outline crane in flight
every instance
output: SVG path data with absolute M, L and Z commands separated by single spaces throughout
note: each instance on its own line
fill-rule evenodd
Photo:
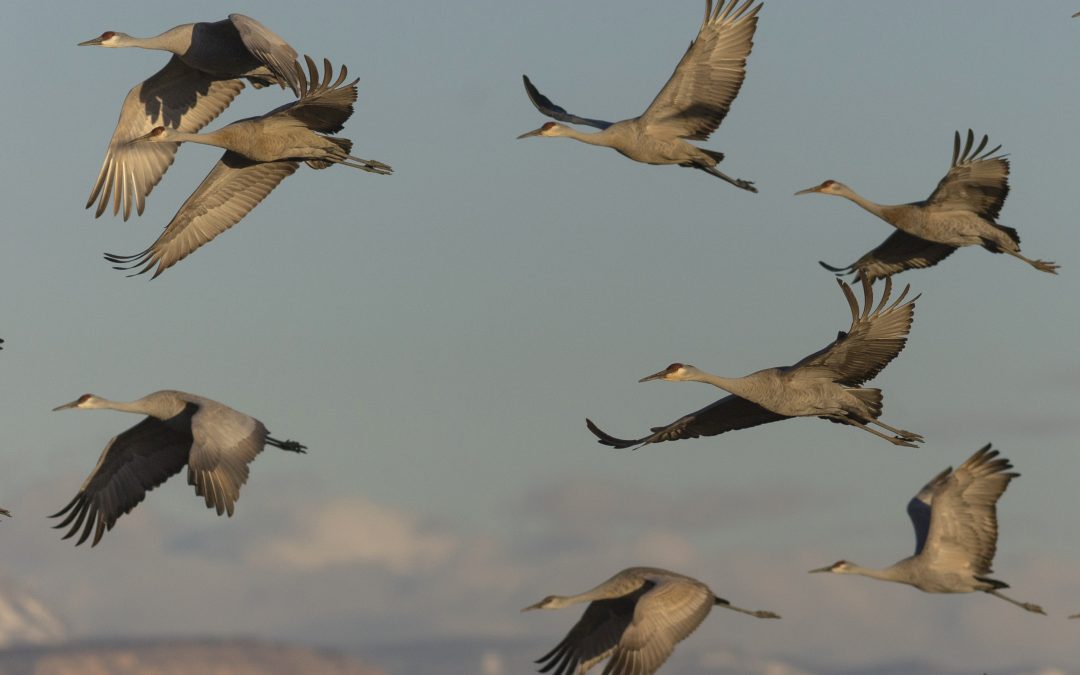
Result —
M 76 545 L 82 544 L 94 532 L 92 546 L 96 546 L 106 530 L 111 530 L 118 518 L 129 512 L 143 500 L 148 492 L 187 466 L 188 484 L 195 486 L 196 495 L 204 497 L 206 506 L 231 517 L 241 488 L 248 479 L 249 465 L 266 445 L 302 454 L 307 448 L 296 441 L 274 439 L 263 424 L 254 418 L 208 398 L 175 390 L 161 390 L 131 402 L 111 401 L 89 393 L 53 409 L 109 409 L 146 415 L 145 419 L 109 440 L 94 468 L 70 503 L 50 518 L 66 517 L 55 528 L 70 528 L 64 540 L 82 531 Z
M 994 253 L 1007 253 L 1042 271 L 1055 274 L 1058 267 L 1055 263 L 1027 258 L 1020 251 L 1020 239 L 1016 229 L 995 222 L 1009 191 L 1009 163 L 1004 155 L 995 155 L 1001 146 L 985 150 L 989 139 L 985 134 L 978 146 L 974 148 L 974 133 L 969 128 L 966 141 L 962 147 L 960 132 L 955 132 L 952 164 L 929 198 L 922 201 L 896 205 L 882 205 L 867 200 L 842 183 L 830 179 L 794 194 L 799 195 L 813 193 L 839 196 L 849 199 L 897 229 L 884 242 L 847 267 L 837 267 L 821 262 L 822 266 L 838 275 L 854 273 L 856 278 L 867 278 L 872 281 L 909 269 L 934 266 L 962 246 L 978 245 Z
M 227 150 L 194 192 L 182 205 L 159 237 L 150 247 L 134 255 L 106 254 L 105 258 L 123 270 L 142 267 L 136 274 L 142 274 L 155 267 L 154 278 L 238 222 L 267 196 L 283 179 L 296 171 L 302 161 L 316 170 L 339 164 L 382 175 L 392 174 L 391 166 L 351 155 L 352 143 L 349 139 L 328 136 L 341 130 L 352 113 L 357 94 L 356 80 L 343 85 L 348 71 L 343 65 L 336 80 L 332 81 L 333 67 L 324 59 L 324 75 L 320 83 L 317 67 L 311 57 L 305 57 L 310 72 L 306 78 L 299 65 L 295 65 L 300 89 L 299 99 L 261 116 L 240 120 L 215 131 L 195 134 L 158 126 L 132 143 L 152 145 L 191 142 L 220 147 Z
M 179 143 L 153 145 L 130 143 L 159 125 L 183 132 L 196 132 L 220 114 L 245 87 L 240 78 L 247 79 L 256 89 L 273 84 L 287 86 L 299 96 L 299 83 L 295 71 L 296 51 L 278 35 L 253 18 L 240 14 L 230 14 L 226 20 L 178 25 L 154 37 L 139 38 L 111 30 L 78 45 L 112 48 L 133 47 L 171 52 L 173 56 L 161 70 L 132 88 L 125 98 L 99 174 L 86 205 L 86 209 L 98 202 L 95 217 L 100 217 L 112 200 L 114 216 L 123 208 L 123 220 L 129 219 L 133 205 L 138 215 L 143 214 L 146 198 L 173 162 Z
M 706 13 L 697 37 L 693 40 L 668 81 L 644 113 L 637 117 L 613 123 L 570 114 L 539 92 L 527 76 L 522 76 L 529 99 L 541 113 L 556 120 L 598 128 L 598 132 L 584 133 L 558 122 L 548 122 L 537 129 L 517 137 L 567 137 L 593 145 L 608 147 L 635 161 L 657 165 L 677 165 L 699 169 L 750 192 L 758 192 L 751 181 L 732 178 L 715 168 L 724 157 L 722 153 L 697 147 L 687 140 L 705 141 L 723 121 L 740 89 L 745 75 L 746 59 L 752 48 L 758 13 L 763 5 L 752 0 L 719 0 L 714 9 L 713 0 L 706 0 Z
M 1012 464 L 988 444 L 978 450 L 955 470 L 947 468 L 926 484 L 908 504 L 907 511 L 915 530 L 916 542 L 915 554 L 884 569 L 865 568 L 843 559 L 830 566 L 809 571 L 815 573 L 855 574 L 882 580 L 907 584 L 929 593 L 965 593 L 981 591 L 1002 599 L 1033 613 L 1046 614 L 1040 606 L 1015 600 L 1002 594 L 999 589 L 1010 588 L 1006 583 L 989 577 L 998 539 L 996 503 L 1012 480 L 1021 474 L 1010 471 Z
M 923 440 L 920 435 L 890 426 L 879 419 L 882 412 L 882 391 L 859 386 L 877 375 L 905 346 L 917 297 L 903 303 L 909 287 L 890 305 L 891 281 L 887 279 L 880 302 L 874 307 L 871 283 L 863 279 L 864 302 L 861 311 L 851 287 L 837 279 L 851 311 L 851 324 L 847 332 L 841 331 L 832 343 L 792 365 L 764 369 L 739 378 L 720 377 L 683 363 L 673 363 L 664 370 L 639 380 L 695 381 L 711 384 L 731 394 L 670 424 L 652 428 L 650 434 L 636 439 L 622 439 L 611 436 L 587 419 L 587 426 L 601 444 L 617 448 L 635 448 L 654 443 L 713 435 L 800 416 L 813 416 L 857 427 L 899 446 L 914 447 Z M 894 435 L 885 434 L 869 425 L 875 425 Z
M 590 602 L 584 614 L 559 644 L 535 663 L 543 664 L 540 672 L 554 671 L 553 675 L 582 674 L 601 661 L 611 657 L 603 672 L 607 675 L 650 675 L 656 672 L 669 657 L 677 644 L 690 635 L 704 620 L 715 605 L 759 618 L 780 619 L 779 615 L 768 611 L 743 609 L 716 595 L 703 583 L 690 577 L 663 569 L 648 567 L 632 567 L 623 570 L 597 587 L 578 595 L 566 596 L 552 595 L 522 610 L 559 609 L 581 602 Z

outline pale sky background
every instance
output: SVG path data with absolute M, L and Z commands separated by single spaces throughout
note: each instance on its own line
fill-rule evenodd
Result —
M 577 593 L 629 565 L 661 565 L 694 575 L 737 604 L 780 612 L 785 620 L 765 623 L 719 610 L 679 649 L 665 672 L 837 672 L 914 661 L 952 672 L 1080 671 L 1080 622 L 1063 618 L 1080 610 L 1080 355 L 1080 231 L 1078 227 L 1080 32 L 1076 3 L 972 0 L 896 2 L 765 0 L 743 90 L 707 147 L 727 154 L 722 170 L 758 183 L 755 196 L 694 170 L 648 166 L 567 139 L 513 139 L 545 121 L 524 96 L 521 73 L 571 112 L 613 121 L 639 114 L 667 79 L 701 21 L 702 1 L 545 1 L 244 3 L 2 3 L 5 108 L 0 176 L 8 237 L 0 270 L 2 501 L 16 516 L 0 526 L 4 576 L 42 597 L 80 637 L 240 634 L 338 647 L 366 656 L 392 645 L 446 652 L 438 673 L 518 673 L 562 638 L 581 611 L 519 614 L 518 609 L 550 593 Z M 140 218 L 127 221 L 82 210 L 127 90 L 166 63 L 166 53 L 75 47 L 107 29 L 148 37 L 182 22 L 222 19 L 230 10 L 253 15 L 304 53 L 344 64 L 361 80 L 357 111 L 344 130 L 358 155 L 390 163 L 396 175 L 300 168 L 239 224 L 152 282 L 113 271 L 100 254 L 137 252 L 150 244 L 221 153 L 212 147 L 183 147 Z M 723 393 L 700 384 L 635 383 L 676 360 L 729 376 L 793 362 L 826 344 L 850 320 L 845 301 L 817 260 L 846 265 L 889 235 L 889 226 L 841 199 L 791 194 L 832 177 L 885 204 L 923 199 L 948 168 L 954 130 L 970 128 L 1004 146 L 1014 171 L 1001 222 L 1019 228 L 1025 254 L 1061 264 L 1057 278 L 979 249 L 962 250 L 937 267 L 896 277 L 921 294 L 908 347 L 872 384 L 885 390 L 885 421 L 926 435 L 922 450 L 900 449 L 855 429 L 807 419 L 630 452 L 602 448 L 584 428 L 586 415 L 615 435 L 631 436 L 709 403 Z M 306 457 L 269 449 L 255 463 L 233 519 L 216 518 L 179 477 L 155 491 L 92 550 L 65 542 L 44 517 L 68 503 L 109 438 L 138 420 L 115 412 L 49 411 L 87 391 L 126 401 L 164 387 L 199 392 L 260 418 L 277 436 L 307 443 Z M 995 576 L 1052 614 L 1041 618 L 985 595 L 937 596 L 871 580 L 805 574 L 841 558 L 883 567 L 911 553 L 914 539 L 903 506 L 926 480 L 990 441 L 1023 473 L 1002 499 Z M 281 105 L 290 94 L 249 88 L 210 128 Z

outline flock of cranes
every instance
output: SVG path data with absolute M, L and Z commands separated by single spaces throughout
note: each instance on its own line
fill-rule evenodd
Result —
M 120 216 L 144 215 L 147 198 L 173 162 L 181 142 L 215 145 L 226 151 L 148 249 L 133 255 L 105 255 L 117 268 L 158 275 L 242 219 L 303 162 L 315 170 L 341 165 L 381 175 L 393 173 L 389 164 L 353 156 L 352 141 L 338 136 L 352 114 L 358 87 L 345 68 L 300 57 L 282 38 L 252 18 L 233 13 L 226 21 L 185 24 L 146 39 L 111 31 L 79 45 L 160 50 L 173 54 L 165 67 L 129 90 L 86 207 Z M 847 282 L 837 280 L 851 313 L 851 323 L 830 344 L 790 366 L 763 369 L 742 377 L 722 377 L 679 362 L 641 380 L 707 382 L 729 395 L 636 439 L 614 438 L 586 419 L 587 427 L 606 447 L 635 449 L 660 442 L 711 436 L 796 417 L 815 417 L 863 430 L 898 446 L 917 447 L 923 436 L 884 423 L 882 390 L 863 386 L 894 360 L 906 345 L 918 296 L 908 299 L 909 286 L 892 299 L 892 274 L 938 264 L 959 247 L 974 245 L 1016 257 L 1041 271 L 1057 274 L 1057 264 L 1021 255 L 1017 230 L 997 223 L 1008 190 L 1009 161 L 969 130 L 965 141 L 957 131 L 950 169 L 927 200 L 894 206 L 875 204 L 833 179 L 799 192 L 844 196 L 897 229 L 883 243 L 845 268 L 821 264 L 838 275 L 853 274 L 863 293 L 862 303 Z M 115 402 L 89 394 L 56 409 L 107 409 L 146 415 L 141 421 L 111 439 L 75 497 L 55 515 L 65 536 L 95 545 L 154 488 L 187 466 L 188 482 L 216 514 L 232 516 L 251 463 L 266 445 L 299 454 L 307 449 L 298 442 L 273 438 L 259 420 L 210 399 L 166 389 L 132 402 Z M 612 149 L 637 162 L 696 168 L 749 192 L 758 192 L 752 182 L 729 176 L 717 168 L 724 154 L 688 143 L 708 139 L 724 119 L 742 86 L 762 3 L 757 0 L 706 0 L 705 20 L 670 78 L 641 116 L 613 123 L 577 116 L 556 105 L 524 77 L 528 98 L 541 113 L 556 120 L 518 137 L 565 137 Z M 605 675 L 647 675 L 658 670 L 674 650 L 718 606 L 760 618 L 781 618 L 773 612 L 742 609 L 715 595 L 704 583 L 682 574 L 651 567 L 629 567 L 590 591 L 570 596 L 550 596 L 526 609 L 557 609 L 588 601 L 584 614 L 556 647 L 538 660 L 542 672 L 583 673 L 606 658 Z M 1011 463 L 986 444 L 956 469 L 946 469 L 925 485 L 907 506 L 916 534 L 916 553 L 885 569 L 869 569 L 844 560 L 812 572 L 859 575 L 907 584 L 931 593 L 987 592 L 1036 614 L 1043 608 L 1002 595 L 1006 584 L 989 576 L 997 542 L 996 504 L 1014 477 Z M 274 85 L 291 90 L 297 99 L 264 114 L 200 133 L 244 89 L 244 79 L 257 88 Z M 567 124 L 591 126 L 599 131 L 585 134 Z M 881 279 L 883 287 L 875 303 L 873 284 Z

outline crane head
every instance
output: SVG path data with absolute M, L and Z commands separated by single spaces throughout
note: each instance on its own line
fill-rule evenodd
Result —
M 147 141 L 152 142 L 166 142 L 169 140 L 168 133 L 169 130 L 163 126 L 158 126 L 142 136 L 133 139 L 129 142 Z
M 76 408 L 91 407 L 98 397 L 88 393 L 81 396 L 74 401 L 54 408 L 53 411 L 57 411 L 72 408 Z
M 691 371 L 695 370 L 693 366 L 680 363 L 673 363 L 663 370 L 640 379 L 639 382 L 644 382 L 659 379 L 671 381 L 681 381 L 687 379 Z
M 118 46 L 119 39 L 127 35 L 113 31 L 106 31 L 96 38 L 78 43 L 78 46 L 93 46 L 114 47 Z
M 848 561 L 844 560 L 840 560 L 832 565 L 826 567 L 810 570 L 809 573 L 820 573 L 824 572 L 837 573 L 844 573 L 848 571 L 852 564 Z
M 837 195 L 842 195 L 846 189 L 845 185 L 835 180 L 829 179 L 819 185 L 796 192 L 795 195 L 799 195 L 813 193 L 817 193 Z
M 537 129 L 518 136 L 517 139 L 521 139 L 534 136 L 561 136 L 563 127 L 558 123 L 549 121 L 547 122 Z

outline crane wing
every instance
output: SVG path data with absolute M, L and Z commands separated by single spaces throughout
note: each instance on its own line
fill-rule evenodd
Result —
M 347 76 L 347 68 L 343 65 L 336 80 L 332 82 L 333 68 L 329 60 L 323 59 L 324 73 L 320 79 L 318 68 L 311 57 L 304 55 L 309 71 L 306 75 L 298 63 L 293 64 L 300 92 L 297 100 L 278 107 L 260 118 L 265 119 L 277 116 L 285 116 L 297 120 L 309 129 L 319 132 L 332 134 L 341 131 L 345 123 L 353 113 L 353 104 L 357 99 L 357 78 L 347 84 L 342 84 Z
M 918 555 L 923 550 L 930 527 L 932 502 L 934 491 L 947 480 L 952 471 L 952 467 L 948 467 L 926 484 L 915 497 L 910 500 L 907 506 L 907 512 L 915 530 L 916 546 L 914 555 Z
M 148 248 L 140 253 L 128 256 L 106 254 L 105 259 L 118 264 L 116 268 L 125 270 L 142 267 L 136 274 L 142 274 L 156 266 L 155 277 L 238 222 L 267 196 L 284 178 L 295 172 L 299 165 L 297 161 L 255 162 L 228 150 L 195 191 L 183 204 L 157 240 Z
M 669 425 L 651 428 L 652 434 L 638 439 L 621 439 L 613 437 L 600 429 L 590 420 L 586 420 L 588 429 L 598 437 L 598 443 L 616 448 L 624 448 L 639 447 L 653 443 L 717 435 L 729 431 L 748 428 L 789 418 L 766 409 L 755 403 L 735 395 L 728 395 L 699 410 L 684 416 Z
M 129 141 L 144 135 L 157 126 L 164 126 L 184 132 L 196 132 L 220 114 L 245 86 L 240 80 L 215 80 L 185 64 L 175 55 L 161 70 L 131 89 L 125 98 L 117 124 L 108 146 L 103 164 L 86 204 L 86 209 L 98 202 L 95 217 L 100 217 L 112 200 L 114 216 L 123 208 L 123 220 L 129 219 L 133 205 L 140 216 L 145 209 L 145 199 L 173 162 L 179 143 L 133 143 Z
M 561 107 L 555 104 L 549 99 L 538 91 L 527 76 L 523 74 L 523 82 L 530 100 L 537 109 L 544 115 L 560 121 L 575 124 L 591 126 L 602 130 L 612 126 L 611 122 L 580 117 L 569 113 Z
M 241 14 L 229 14 L 229 19 L 237 31 L 243 43 L 250 53 L 254 56 L 283 82 L 287 83 L 294 93 L 299 96 L 300 87 L 294 67 L 298 54 L 286 41 L 257 20 Z
M 961 133 L 955 132 L 953 157 L 950 169 L 927 200 L 927 204 L 943 210 L 967 210 L 991 221 L 996 220 L 1009 191 L 1008 178 L 1010 165 L 1004 155 L 992 156 L 1000 149 L 1000 145 L 983 152 L 988 143 L 988 136 L 984 135 L 978 147 L 973 150 L 974 140 L 973 131 L 969 129 L 965 145 L 961 152 Z
M 612 653 L 630 622 L 638 599 L 648 588 L 644 586 L 627 595 L 610 599 L 596 600 L 590 603 L 579 620 L 556 647 L 534 662 L 542 666 L 540 672 L 553 671 L 553 675 L 572 675 L 583 672 Z
M 654 673 L 669 657 L 677 643 L 689 636 L 702 622 L 709 613 L 714 603 L 714 595 L 704 584 L 685 578 L 664 578 L 638 599 L 631 624 L 627 627 L 605 670 L 613 675 L 632 675 Z
M 821 350 L 804 358 L 791 368 L 831 379 L 846 386 L 858 386 L 874 377 L 899 354 L 905 345 L 912 320 L 915 298 L 903 303 L 910 287 L 906 286 L 899 296 L 892 304 L 888 304 L 891 291 L 891 279 L 887 277 L 880 302 L 874 308 L 872 286 L 868 280 L 862 279 L 864 302 L 861 312 L 851 287 L 841 280 L 837 280 L 848 302 L 852 316 L 851 326 L 846 333 L 841 331 L 833 342 Z
M 215 508 L 218 516 L 225 512 L 231 517 L 242 485 L 246 484 L 249 474 L 248 466 L 263 449 L 267 433 L 265 426 L 253 418 L 217 402 L 207 401 L 201 403 L 191 422 L 193 441 L 188 462 L 188 484 L 195 486 L 196 495 L 204 497 L 207 508 Z
M 761 4 L 753 5 L 755 0 L 719 0 L 714 10 L 712 0 L 707 0 L 705 17 L 697 37 L 690 45 L 668 81 L 639 119 L 648 126 L 650 133 L 694 140 L 705 140 L 723 121 L 740 89 L 745 76 L 746 59 L 751 51 Z
M 187 461 L 193 438 L 155 418 L 148 417 L 110 440 L 103 451 L 96 466 L 86 479 L 74 499 L 60 511 L 49 517 L 58 518 L 67 514 L 65 519 L 55 526 L 59 529 L 70 528 L 64 540 L 83 530 L 75 545 L 81 545 L 94 530 L 92 546 L 96 546 L 105 531 L 111 529 L 119 517 L 129 512 L 145 498 L 146 493 L 180 471 Z
M 855 273 L 855 281 L 860 281 L 865 278 L 872 283 L 878 279 L 884 278 L 908 269 L 931 267 L 952 254 L 957 248 L 952 246 L 928 241 L 897 229 L 884 242 L 861 257 L 849 266 L 840 268 L 819 262 L 824 268 L 835 273 L 839 276 L 851 273 Z
M 976 576 L 989 574 L 996 549 L 997 534 L 996 503 L 1017 473 L 1008 471 L 1013 466 L 1006 458 L 998 458 L 999 453 L 988 444 L 977 451 L 954 471 L 946 476 L 940 476 L 928 486 L 932 491 L 930 500 L 930 523 L 922 553 L 931 565 L 937 564 L 955 568 L 966 566 Z

